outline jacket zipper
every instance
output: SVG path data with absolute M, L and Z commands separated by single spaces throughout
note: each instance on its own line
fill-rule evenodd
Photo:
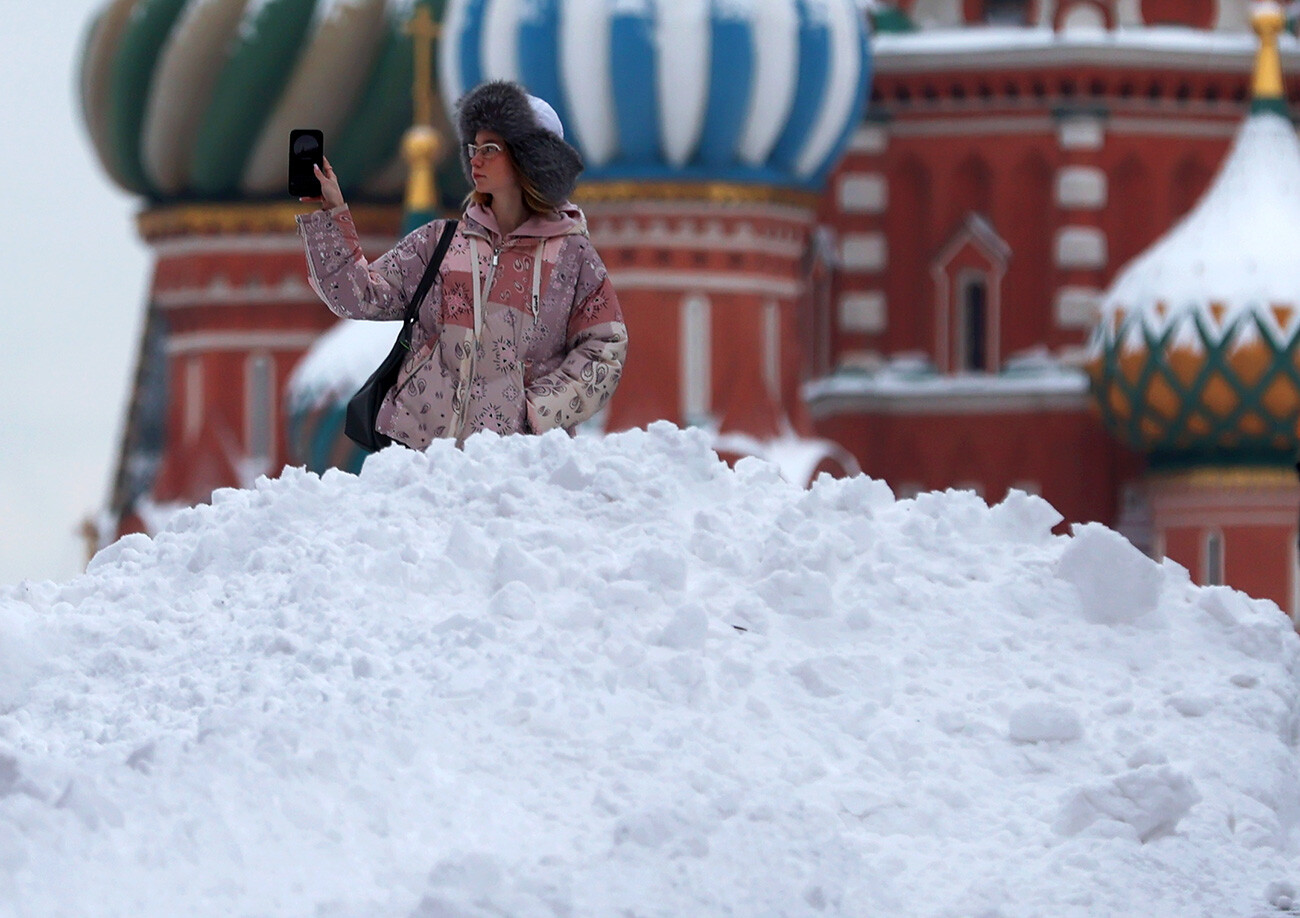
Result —
M 476 375 L 477 353 L 484 316 L 476 313 L 469 357 L 469 370 L 467 378 L 461 383 L 466 387 L 461 397 L 461 404 L 463 413 L 457 426 L 457 442 L 463 444 L 468 418 L 469 399 Z M 481 308 L 485 311 L 497 270 L 501 253 L 505 246 L 505 239 L 501 244 L 494 248 L 492 257 L 482 291 L 478 298 Z

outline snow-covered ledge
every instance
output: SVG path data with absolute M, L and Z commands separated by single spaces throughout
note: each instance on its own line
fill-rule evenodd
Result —
M 814 418 L 846 413 L 923 414 L 963 414 L 1087 410 L 1089 399 L 1087 374 L 1038 348 L 1012 356 L 1000 373 L 970 373 L 941 376 L 923 355 L 899 354 L 890 359 L 840 366 L 833 374 L 807 383 L 802 393 Z

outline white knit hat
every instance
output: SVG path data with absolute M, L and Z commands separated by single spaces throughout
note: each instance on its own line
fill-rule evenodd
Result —
M 540 127 L 556 135 L 560 138 L 564 139 L 564 131 L 558 115 L 552 106 L 544 100 L 529 94 L 527 98 L 533 113 Z

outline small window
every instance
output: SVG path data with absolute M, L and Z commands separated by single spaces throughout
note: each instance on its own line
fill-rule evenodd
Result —
M 1224 585 L 1224 542 L 1222 534 L 1216 530 L 1206 534 L 1205 547 L 1205 568 L 1204 585 Z
M 1027 25 L 1029 0 L 985 0 L 984 7 L 984 21 L 989 24 L 996 25 Z
M 961 318 L 961 343 L 960 368 L 969 371 L 984 371 L 988 370 L 987 361 L 988 290 L 986 281 L 982 278 L 968 280 L 962 287 Z

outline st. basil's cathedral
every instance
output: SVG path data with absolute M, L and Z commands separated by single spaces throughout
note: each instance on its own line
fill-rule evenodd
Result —
M 356 470 L 364 458 L 341 433 L 342 404 L 385 353 L 396 331 L 386 323 L 338 323 L 309 290 L 283 171 L 290 128 L 320 127 L 371 258 L 387 250 L 410 221 L 458 211 L 465 192 L 446 115 L 462 92 L 486 79 L 513 78 L 552 103 L 588 165 L 576 195 L 621 299 L 632 342 L 624 382 L 608 409 L 578 435 L 617 431 L 663 419 L 708 430 L 723 458 L 762 456 L 799 486 L 821 473 L 880 477 L 902 498 L 930 489 L 969 488 L 996 503 L 1012 488 L 1042 495 L 1070 522 L 1096 520 L 1117 528 L 1148 553 L 1182 563 L 1198 583 L 1227 583 L 1297 614 L 1296 424 L 1300 416 L 1300 147 L 1290 115 L 1300 91 L 1296 25 L 1278 3 L 1235 0 L 684 0 L 112 0 L 89 26 L 80 75 L 85 125 L 108 176 L 141 197 L 138 229 L 156 254 L 134 389 L 102 539 L 159 526 L 170 510 L 291 465 Z

